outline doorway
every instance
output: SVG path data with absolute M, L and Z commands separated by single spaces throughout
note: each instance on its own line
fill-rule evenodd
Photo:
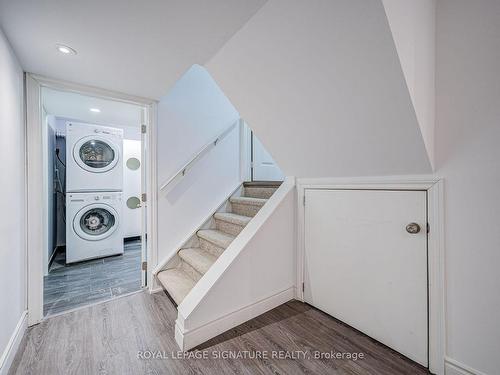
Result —
M 47 88 L 42 88 L 41 102 L 43 115 L 42 126 L 44 160 L 46 175 L 44 179 L 47 200 L 45 204 L 46 224 L 44 231 L 47 247 L 44 253 L 44 316 L 49 316 L 137 291 L 143 287 L 141 280 L 141 230 L 142 206 L 140 201 L 141 191 L 141 119 L 143 107 L 121 102 Z
M 151 210 L 147 209 L 146 198 L 151 189 L 151 178 L 150 152 L 152 143 L 147 131 L 151 126 L 153 101 L 131 98 L 120 94 L 48 80 L 27 75 L 28 179 L 28 262 L 28 301 L 29 323 L 34 324 L 47 317 L 140 291 L 148 285 L 147 263 L 152 246 L 147 240 L 147 232 L 152 222 Z
M 424 366 L 428 366 L 427 230 L 426 191 L 348 190 L 308 189 L 305 193 L 305 254 L 304 301 L 361 331 Z
M 242 173 L 241 178 L 243 181 L 250 182 L 280 182 L 284 181 L 285 176 L 281 169 L 247 123 L 242 119 L 240 119 L 240 142 L 241 154 L 240 159 Z
M 365 308 L 363 319 L 371 319 L 383 305 L 376 299 L 377 293 L 359 293 L 354 289 L 377 287 L 377 282 L 384 283 L 384 277 L 395 279 L 402 276 L 394 267 L 392 276 L 383 273 L 381 268 L 396 264 L 406 249 L 418 244 L 420 250 L 425 239 L 425 267 L 421 267 L 422 251 L 407 255 L 419 257 L 419 263 L 411 270 L 415 284 L 411 285 L 405 280 L 407 289 L 415 287 L 419 296 L 418 312 L 427 309 L 427 329 L 416 329 L 419 335 L 426 335 L 427 348 L 419 351 L 420 357 L 413 356 L 412 350 L 406 351 L 365 328 L 360 321 L 348 321 L 350 317 L 345 318 L 347 323 L 374 337 L 419 362 L 426 363 L 431 373 L 444 373 L 444 237 L 443 233 L 444 201 L 444 181 L 433 176 L 406 176 L 400 177 L 327 178 L 297 178 L 297 286 L 297 299 L 314 304 L 322 298 L 317 289 L 310 281 L 317 276 L 320 282 L 344 273 L 345 279 L 335 285 L 330 285 L 332 293 L 344 293 L 344 305 L 334 307 L 322 302 L 320 308 L 341 319 L 346 316 L 345 312 L 352 304 L 373 302 L 374 311 Z M 383 258 L 375 256 L 376 245 L 389 236 L 388 247 L 401 249 L 392 259 L 382 262 Z M 327 252 L 328 261 L 322 263 L 321 274 L 315 275 L 307 264 L 319 252 Z M 362 204 L 362 200 L 374 193 L 385 195 L 386 203 L 377 209 L 369 210 L 371 203 Z M 311 230 L 316 230 L 325 224 L 329 227 L 317 236 L 311 236 Z M 345 263 L 353 260 L 357 256 L 362 260 L 353 263 L 357 266 L 346 267 Z M 391 246 L 399 241 L 413 241 L 407 246 Z M 425 201 L 415 205 L 418 209 L 411 212 L 409 202 Z M 424 322 L 423 314 L 417 312 L 415 321 Z M 343 193 L 362 194 L 337 199 Z M 373 246 L 361 246 L 368 236 Z M 324 241 L 324 247 L 319 250 L 315 240 Z M 396 284 L 388 284 L 388 289 L 397 288 Z M 338 255 L 339 251 L 347 251 L 345 256 Z M 332 226 L 331 220 L 336 220 L 338 225 Z M 417 340 L 422 347 L 425 340 Z M 317 224 L 308 223 L 308 217 Z M 332 257 L 341 261 L 332 263 Z M 404 203 L 396 204 L 399 198 Z M 378 225 L 381 230 L 372 230 Z M 426 323 L 413 325 L 422 327 Z M 403 221 L 400 215 L 407 215 Z M 425 302 L 423 297 L 425 288 L 426 292 Z M 344 262 L 344 268 L 338 268 Z M 407 317 L 401 317 L 399 323 Z M 379 324 L 388 324 L 386 320 Z M 385 333 L 391 334 L 389 328 Z M 356 235 L 352 235 L 354 227 Z M 326 275 L 324 269 L 330 271 Z
M 251 171 L 252 181 L 283 181 L 285 177 L 283 173 L 268 151 L 265 148 L 259 139 L 258 139 L 253 131 L 251 131 Z

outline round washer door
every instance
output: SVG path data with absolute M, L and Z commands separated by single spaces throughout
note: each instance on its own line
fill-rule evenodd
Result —
M 78 211 L 73 220 L 73 228 L 76 234 L 83 239 L 88 240 L 95 240 L 95 241 L 104 239 L 108 237 L 118 228 L 119 222 L 118 213 L 110 206 L 105 204 L 96 203 L 87 206 Z
M 107 172 L 116 166 L 120 158 L 120 149 L 112 142 L 110 140 L 100 136 L 91 135 L 80 139 L 79 141 L 75 143 L 73 150 L 73 157 L 77 164 L 86 171 L 97 173 Z

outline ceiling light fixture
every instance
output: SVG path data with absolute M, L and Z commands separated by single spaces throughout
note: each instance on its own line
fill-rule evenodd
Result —
M 56 47 L 57 49 L 60 53 L 68 55 L 68 54 L 72 55 L 76 55 L 77 53 L 78 52 L 74 49 L 68 46 L 60 44 L 56 44 Z
M 100 113 L 101 111 L 100 109 L 96 108 L 90 108 L 90 111 L 96 113 Z

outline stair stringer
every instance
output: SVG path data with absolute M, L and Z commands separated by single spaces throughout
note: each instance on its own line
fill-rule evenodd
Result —
M 189 350 L 206 341 L 295 297 L 295 209 L 296 205 L 295 182 L 294 177 L 287 177 L 284 182 L 256 215 L 229 246 L 208 271 L 199 281 L 178 307 L 178 315 L 175 328 L 175 339 L 182 350 Z
M 182 261 L 178 255 L 178 251 L 181 249 L 191 247 L 197 247 L 198 243 L 198 238 L 196 234 L 200 229 L 215 229 L 215 221 L 213 217 L 214 213 L 219 212 L 231 212 L 230 199 L 232 197 L 241 197 L 244 188 L 241 182 L 238 185 L 217 208 L 208 210 L 209 214 L 203 222 L 194 226 L 190 235 L 177 246 L 170 251 L 168 255 L 161 260 L 152 272 L 155 278 L 157 274 L 163 270 L 170 268 L 174 268 Z

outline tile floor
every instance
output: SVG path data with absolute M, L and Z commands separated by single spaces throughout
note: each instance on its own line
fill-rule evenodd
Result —
M 44 316 L 52 315 L 86 305 L 112 299 L 118 296 L 140 290 L 141 286 L 141 240 L 125 241 L 125 251 L 123 255 L 115 256 L 65 265 L 65 253 L 61 252 L 57 255 L 53 262 L 48 276 L 44 277 Z

